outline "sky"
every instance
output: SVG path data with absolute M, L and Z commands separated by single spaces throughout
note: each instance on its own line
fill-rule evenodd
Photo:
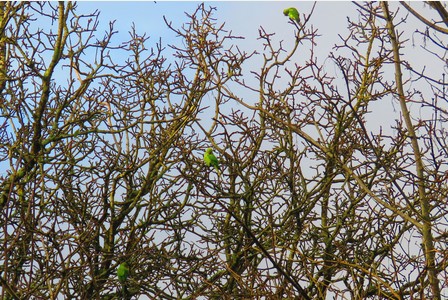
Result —
M 117 32 L 111 43 L 119 44 L 129 40 L 129 33 L 133 25 L 139 34 L 145 34 L 150 37 L 146 44 L 148 48 L 154 47 L 160 40 L 164 46 L 183 42 L 173 31 L 169 29 L 165 23 L 164 17 L 177 29 L 190 20 L 186 14 L 192 14 L 202 2 L 198 1 L 103 1 L 82 1 L 77 3 L 77 10 L 78 14 L 100 11 L 98 33 L 104 32 L 109 29 L 109 22 L 114 21 L 114 28 Z M 255 50 L 262 54 L 262 45 L 263 41 L 259 39 L 259 31 L 261 26 L 266 32 L 275 34 L 272 40 L 277 43 L 282 42 L 285 49 L 292 49 L 295 39 L 296 28 L 283 13 L 284 9 L 293 6 L 297 8 L 301 14 L 309 15 L 315 3 L 310 1 L 300 2 L 266 1 L 206 1 L 204 6 L 216 8 L 214 15 L 217 24 L 225 23 L 225 29 L 233 34 L 245 38 L 232 41 L 242 50 L 251 53 Z M 309 22 L 319 32 L 318 45 L 320 62 L 324 62 L 334 45 L 341 40 L 337 35 L 342 33 L 346 27 L 346 15 L 352 11 L 354 15 L 357 7 L 350 2 L 318 2 L 315 7 L 313 15 Z M 244 80 L 248 83 L 258 87 L 258 82 L 250 71 L 259 72 L 263 58 L 261 54 L 248 60 L 248 65 L 243 65 Z M 237 94 L 249 103 L 258 97 L 254 92 L 238 89 Z M 309 58 L 309 42 L 303 49 L 305 59 Z M 172 50 L 167 47 L 164 56 Z M 222 109 L 229 110 L 234 108 L 227 106 Z M 332 72 L 335 66 L 331 65 Z
M 163 16 L 174 24 L 180 26 L 189 19 L 184 12 L 193 13 L 201 2 L 195 1 L 159 1 L 155 2 L 149 1 L 116 1 L 94 2 L 81 0 L 78 4 L 78 11 L 90 12 L 97 9 L 101 11 L 100 20 L 103 26 L 107 26 L 109 20 L 116 20 L 116 27 L 124 38 L 134 22 L 138 31 L 143 32 L 156 39 L 163 37 L 167 42 L 174 37 L 163 21 Z M 252 44 L 258 36 L 258 30 L 261 25 L 269 32 L 275 32 L 279 38 L 287 39 L 292 34 L 293 26 L 288 23 L 288 18 L 284 16 L 282 12 L 284 8 L 294 6 L 302 13 L 308 13 L 311 9 L 314 2 L 309 1 L 301 2 L 294 2 L 272 1 L 266 2 L 244 1 L 207 1 L 206 6 L 217 7 L 216 15 L 217 23 L 225 23 L 227 28 L 237 35 L 245 36 Z M 351 11 L 355 12 L 356 8 L 351 2 L 318 2 L 312 22 L 323 36 L 323 40 L 334 43 L 338 40 L 337 35 L 345 27 L 347 14 Z
M 137 32 L 141 34 L 145 33 L 150 37 L 149 45 L 155 45 L 161 39 L 163 45 L 181 42 L 166 25 L 163 18 L 172 23 L 174 27 L 179 28 L 188 20 L 186 13 L 193 13 L 201 2 L 196 1 L 80 1 L 78 5 L 78 13 L 87 13 L 100 10 L 100 32 L 106 30 L 110 21 L 115 20 L 115 28 L 118 32 L 113 40 L 117 43 L 129 40 L 129 32 L 134 23 Z M 225 28 L 235 35 L 245 37 L 245 40 L 238 40 L 237 44 L 239 48 L 248 52 L 261 49 L 262 41 L 258 40 L 260 25 L 264 28 L 266 32 L 275 33 L 274 41 L 284 41 L 286 46 L 294 42 L 294 32 L 295 28 L 282 13 L 284 8 L 293 6 L 297 8 L 302 16 L 310 12 L 314 3 L 313 1 L 206 1 L 204 5 L 216 7 L 215 17 L 218 24 L 225 23 Z M 334 51 L 334 45 L 341 42 L 339 35 L 344 37 L 348 35 L 347 18 L 358 20 L 358 7 L 351 2 L 345 1 L 317 1 L 314 12 L 308 24 L 316 29 L 318 34 L 316 51 L 320 64 L 324 62 L 330 52 Z M 438 59 L 434 60 L 421 46 L 422 40 L 415 33 L 416 29 L 424 30 L 424 25 L 411 15 L 398 27 L 406 29 L 406 35 L 400 38 L 412 40 L 416 44 L 404 50 L 412 63 L 421 69 L 425 66 L 440 75 L 448 70 Z M 419 9 L 424 8 L 425 16 L 435 16 L 434 12 L 421 2 L 413 2 L 412 7 Z M 391 12 L 400 9 L 400 18 L 406 16 L 406 10 L 397 2 L 390 2 Z M 329 71 L 335 72 L 333 65 L 329 67 L 334 69 Z M 302 51 L 310 51 L 305 47 Z
M 117 32 L 111 42 L 117 45 L 129 40 L 129 32 L 134 25 L 138 33 L 149 36 L 148 46 L 152 47 L 161 40 L 163 45 L 182 42 L 165 24 L 164 17 L 178 29 L 189 19 L 185 13 L 193 13 L 202 2 L 196 1 L 81 1 L 77 3 L 77 14 L 90 14 L 96 10 L 100 11 L 99 24 L 97 35 L 99 39 L 109 27 L 109 22 L 114 21 L 114 28 Z M 315 2 L 309 1 L 286 2 L 282 1 L 206 1 L 204 5 L 216 8 L 215 17 L 218 24 L 225 23 L 225 28 L 237 36 L 243 36 L 244 40 L 235 41 L 239 48 L 249 53 L 255 50 L 262 51 L 262 41 L 258 39 L 260 26 L 267 32 L 275 33 L 273 40 L 278 43 L 282 40 L 286 49 L 290 49 L 294 41 L 294 34 L 295 28 L 283 14 L 283 9 L 292 6 L 296 7 L 302 16 L 309 14 Z M 334 51 L 334 45 L 342 40 L 339 35 L 344 37 L 348 35 L 347 18 L 358 19 L 357 7 L 352 2 L 344 1 L 317 1 L 313 15 L 307 25 L 316 28 L 318 34 L 316 52 L 320 63 L 324 63 L 329 72 L 338 76 L 336 68 L 327 58 L 330 52 Z M 406 27 L 406 34 L 403 38 L 415 40 L 415 46 L 403 50 L 409 52 L 407 58 L 415 65 L 427 66 L 432 73 L 441 75 L 446 67 L 437 60 L 431 61 L 431 56 L 421 48 L 421 41 L 414 33 L 416 28 L 425 29 L 414 16 L 409 16 L 405 24 L 399 26 Z M 375 105 L 380 105 L 381 116 L 372 113 L 373 126 L 389 128 L 400 112 L 392 106 L 384 110 L 385 101 L 371 104 L 371 109 L 375 111 Z M 250 60 L 250 68 L 255 71 L 259 70 L 260 66 L 252 62 L 261 62 L 261 56 Z M 392 2 L 390 5 L 393 12 L 399 6 L 398 2 Z M 310 51 L 307 44 L 299 51 Z M 244 76 L 247 82 L 256 79 Z M 401 7 L 402 16 L 406 10 Z M 426 6 L 425 13 L 431 13 Z M 427 97 L 431 97 L 430 90 Z

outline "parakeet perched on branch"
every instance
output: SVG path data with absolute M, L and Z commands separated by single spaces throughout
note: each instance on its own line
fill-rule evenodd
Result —
M 289 19 L 298 24 L 299 24 L 300 20 L 300 17 L 298 12 L 296 8 L 292 7 L 284 9 L 283 13 L 284 15 L 289 17 Z
M 205 162 L 207 166 L 211 166 L 214 167 L 218 174 L 219 176 L 221 173 L 219 168 L 219 164 L 218 160 L 212 151 L 213 151 L 212 148 L 207 148 L 204 154 L 204 162 Z
M 118 266 L 117 273 L 118 280 L 123 284 L 125 283 L 129 275 L 129 266 L 127 262 L 123 262 Z

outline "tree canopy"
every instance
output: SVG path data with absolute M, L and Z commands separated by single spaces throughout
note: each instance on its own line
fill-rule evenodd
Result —
M 329 53 L 325 62 L 318 61 L 319 31 L 313 25 L 313 11 L 299 11 L 300 21 L 284 20 L 291 32 L 291 43 L 277 42 L 268 27 L 259 27 L 259 48 L 250 52 L 237 46 L 244 37 L 233 34 L 215 15 L 216 9 L 203 4 L 187 14 L 188 21 L 176 28 L 166 16 L 165 25 L 178 37 L 175 43 L 156 42 L 133 26 L 127 42 L 111 43 L 117 31 L 112 22 L 107 33 L 98 31 L 98 11 L 79 15 L 76 2 L 0 2 L 0 244 L 0 282 L 2 299 L 394 299 L 441 299 L 448 296 L 448 238 L 447 199 L 448 157 L 446 121 L 448 116 L 445 76 L 426 66 L 426 59 L 412 60 L 407 51 L 419 46 L 446 70 L 448 12 L 442 2 L 429 2 L 427 6 L 381 2 L 355 3 L 357 15 L 347 19 L 347 30 Z M 210 147 L 219 161 L 220 174 L 204 163 L 204 151 Z M 420 25 L 413 34 L 404 30 L 407 19 Z M 384 124 L 375 121 L 394 115 Z M 262 61 L 255 69 L 253 61 Z

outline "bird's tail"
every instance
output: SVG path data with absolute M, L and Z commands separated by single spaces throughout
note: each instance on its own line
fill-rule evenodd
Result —
M 217 166 L 215 165 L 214 167 L 219 176 L 221 176 L 221 172 L 219 166 Z
M 122 287 L 122 298 L 124 299 L 128 299 L 128 290 L 126 284 L 123 284 Z

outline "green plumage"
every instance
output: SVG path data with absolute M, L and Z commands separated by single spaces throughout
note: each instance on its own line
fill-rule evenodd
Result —
M 283 13 L 284 15 L 289 17 L 289 19 L 298 24 L 300 21 L 300 17 L 297 9 L 293 7 L 288 8 L 284 9 Z
M 219 164 L 218 160 L 212 151 L 213 151 L 212 148 L 207 148 L 204 154 L 204 161 L 206 165 L 210 167 L 210 166 L 214 167 L 216 171 L 220 174 Z
M 118 280 L 123 284 L 125 283 L 129 275 L 129 266 L 127 262 L 123 262 L 125 263 L 122 263 L 118 266 L 117 273 Z

